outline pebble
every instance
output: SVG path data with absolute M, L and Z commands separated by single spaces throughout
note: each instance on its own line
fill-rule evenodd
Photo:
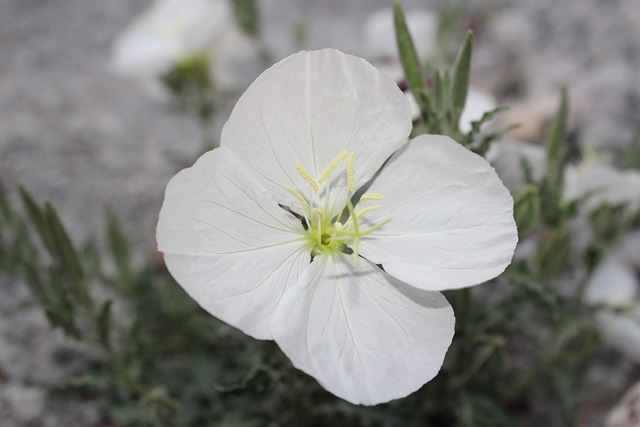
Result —
M 36 420 L 41 416 L 44 407 L 45 393 L 41 388 L 18 385 L 11 385 L 4 388 L 3 393 L 5 398 L 8 403 L 11 416 L 16 420 L 20 422 L 28 422 Z

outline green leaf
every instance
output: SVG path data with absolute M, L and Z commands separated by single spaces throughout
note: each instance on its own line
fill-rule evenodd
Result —
M 35 267 L 31 264 L 25 264 L 22 268 L 22 277 L 29 288 L 34 298 L 38 300 L 43 305 L 45 309 L 50 309 L 55 305 L 52 297 L 49 293 L 47 288 L 44 286 L 42 277 L 38 273 Z
M 0 181 L 0 213 L 4 219 L 7 224 L 12 224 L 14 220 L 15 216 L 13 211 L 10 206 L 6 190 Z
M 246 34 L 252 37 L 257 37 L 259 33 L 259 12 L 255 0 L 233 0 L 234 11 L 236 20 Z
M 84 278 L 84 271 L 75 249 L 56 212 L 54 208 L 47 202 L 44 209 L 45 215 L 52 239 L 55 245 L 54 249 L 51 254 L 54 258 L 58 258 L 60 265 L 74 282 L 81 282 Z
M 109 248 L 120 277 L 118 278 L 122 281 L 128 281 L 132 274 L 132 269 L 130 263 L 130 258 L 129 243 L 126 236 L 116 218 L 109 212 L 107 220 L 107 233 Z
M 100 308 L 98 315 L 97 322 L 97 335 L 99 341 L 104 348 L 108 348 L 111 346 L 110 337 L 110 333 L 112 325 L 112 301 L 109 300 L 104 302 Z
M 44 213 L 39 205 L 27 191 L 27 190 L 20 186 L 19 190 L 24 206 L 28 216 L 35 227 L 38 235 L 46 249 L 51 253 L 55 253 L 55 246 L 52 237 L 49 232 Z
M 434 74 L 433 84 L 434 90 L 433 105 L 433 109 L 437 117 L 439 118 L 444 116 L 447 109 L 446 87 L 443 83 L 443 78 L 440 72 L 436 70 Z
M 623 169 L 633 169 L 640 170 L 640 129 L 637 129 L 633 139 L 630 146 L 623 152 Z
M 518 229 L 518 233 L 521 239 L 524 236 L 537 225 L 540 209 L 538 195 L 538 189 L 533 186 L 528 186 L 525 190 L 513 193 L 514 203 L 514 216 Z
M 559 208 L 563 185 L 563 178 L 564 170 L 567 160 L 567 151 L 565 142 L 566 124 L 568 109 L 568 100 L 566 87 L 561 90 L 560 104 L 551 126 L 547 142 L 546 175 L 543 182 L 542 190 L 543 212 L 547 223 L 552 224 L 556 223 L 560 220 L 559 215 Z
M 452 106 L 456 123 L 457 122 L 465 106 L 468 90 L 469 83 L 472 52 L 473 37 L 473 33 L 470 29 L 467 33 L 465 40 L 458 54 L 452 70 L 452 78 L 453 76 L 451 91 Z
M 418 57 L 410 34 L 407 26 L 402 8 L 399 2 L 395 0 L 394 5 L 394 21 L 398 50 L 408 84 L 420 108 L 423 115 L 430 115 L 430 103 L 425 89 L 425 85 L 422 74 L 420 61 Z

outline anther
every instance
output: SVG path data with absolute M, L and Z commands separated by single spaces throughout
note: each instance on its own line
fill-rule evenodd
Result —
M 371 206 L 360 210 L 355 213 L 356 217 L 356 218 L 360 218 L 360 217 L 368 212 L 376 210 L 381 208 L 381 205 L 374 205 L 376 206 Z
M 319 188 L 318 184 L 302 166 L 299 162 L 295 162 L 295 167 L 299 174 L 312 186 L 313 190 L 317 193 L 319 192 Z
M 347 168 L 348 184 L 348 188 L 349 192 L 353 192 L 355 184 L 354 180 L 354 176 L 353 163 L 354 162 L 355 152 L 351 152 L 347 160 Z
M 354 208 L 352 203 L 349 200 L 347 203 L 347 207 L 349 211 L 350 215 L 350 220 L 352 220 L 353 225 L 354 229 L 353 234 L 353 251 L 354 263 L 357 267 L 358 263 L 358 254 L 360 234 L 358 221 L 357 220 L 357 216 L 354 212 Z
M 324 182 L 331 172 L 336 166 L 348 153 L 346 150 L 344 150 L 338 154 L 329 164 L 318 179 L 318 183 L 322 184 Z
M 297 191 L 288 185 L 284 185 L 284 187 L 283 188 L 297 198 L 301 205 L 304 211 L 307 212 L 309 207 L 308 204 L 302 195 Z
M 360 201 L 373 200 L 382 200 L 384 199 L 384 195 L 375 193 L 365 193 L 360 197 Z

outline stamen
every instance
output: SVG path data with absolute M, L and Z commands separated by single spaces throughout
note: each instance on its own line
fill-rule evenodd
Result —
M 318 184 L 311 176 L 302 166 L 299 162 L 295 162 L 295 167 L 299 174 L 312 186 L 313 190 L 317 193 L 319 192 L 319 188 Z
M 361 201 L 372 200 L 382 200 L 384 199 L 384 195 L 375 193 L 364 193 L 360 198 Z
M 360 233 L 359 232 L 359 227 L 357 219 L 357 215 L 354 212 L 354 208 L 352 202 L 348 200 L 347 205 L 350 215 L 350 219 L 352 219 L 354 229 L 353 234 L 353 247 L 354 265 L 358 267 L 358 250 Z M 354 156 L 352 154 L 351 158 Z
M 354 190 L 354 176 L 353 165 L 355 154 L 355 152 L 351 152 L 347 160 L 347 166 L 348 184 L 348 188 L 349 192 L 353 192 Z
M 317 242 L 321 244 L 322 242 L 322 230 L 324 229 L 323 224 L 323 223 L 325 216 L 322 210 L 316 207 L 312 209 L 312 216 L 317 219 L 317 224 L 316 222 L 315 227 L 317 231 Z
M 305 212 L 308 212 L 309 207 L 308 204 L 302 195 L 297 191 L 288 185 L 284 185 L 284 189 L 290 193 L 297 198 Z
M 389 218 L 367 229 L 360 233 L 361 236 L 365 236 L 379 229 L 388 223 L 393 219 Z
M 357 219 L 358 218 L 359 218 L 366 213 L 371 211 L 376 210 L 381 208 L 381 205 L 374 205 L 376 206 L 371 206 L 360 210 L 355 213 Z
M 318 183 L 322 184 L 324 182 L 331 172 L 336 166 L 348 153 L 346 150 L 344 150 L 338 154 L 329 164 L 318 179 Z

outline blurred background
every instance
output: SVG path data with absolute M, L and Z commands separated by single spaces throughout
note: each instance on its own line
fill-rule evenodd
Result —
M 134 18 L 152 4 L 147 0 L 0 0 L 0 182 L 9 190 L 23 184 L 36 198 L 53 202 L 74 239 L 82 240 L 102 235 L 107 210 L 116 215 L 129 232 L 137 257 L 155 251 L 155 226 L 166 183 L 181 168 L 187 166 L 202 149 L 204 139 L 215 146 L 220 129 L 232 107 L 232 99 L 217 110 L 213 118 L 205 123 L 178 109 L 131 78 L 113 70 L 113 44 Z M 404 11 L 427 9 L 451 23 L 441 28 L 450 44 L 440 55 L 447 60 L 454 53 L 468 27 L 476 32 L 471 83 L 493 97 L 498 104 L 512 107 L 502 120 L 522 124 L 510 137 L 539 144 L 557 106 L 559 87 L 569 86 L 570 136 L 582 145 L 599 148 L 623 149 L 632 143 L 640 125 L 640 3 L 636 0 L 497 0 L 460 2 L 403 0 Z M 39 307 L 32 302 L 26 289 L 7 277 L 0 276 L 0 426 L 85 426 L 99 418 L 91 401 L 79 396 L 49 397 L 50 388 L 87 367 L 86 349 L 62 337 L 60 331 L 51 331 Z M 374 61 L 371 44 L 365 26 L 371 13 L 392 3 L 384 0 L 259 0 L 259 37 L 264 53 L 263 67 L 301 49 L 336 48 Z M 603 381 L 617 381 L 607 373 Z

